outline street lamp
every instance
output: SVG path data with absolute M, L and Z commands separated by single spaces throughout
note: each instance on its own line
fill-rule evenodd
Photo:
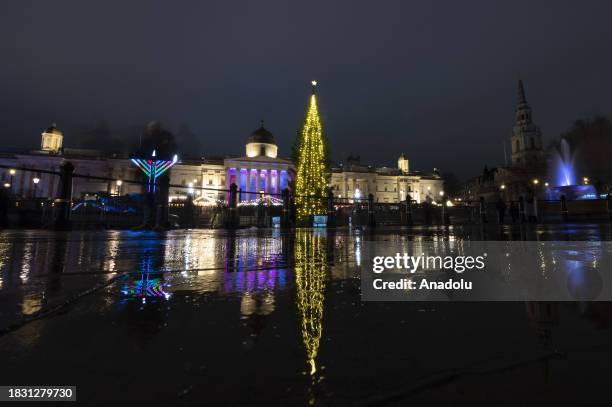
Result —
M 533 182 L 533 184 L 537 186 L 539 184 L 539 180 L 538 179 L 534 179 Z
M 544 184 L 545 187 L 548 187 L 549 185 L 548 181 L 547 183 L 546 181 Z
M 121 195 L 121 192 L 122 180 L 117 180 L 116 183 L 116 195 Z
M 35 197 L 37 196 L 36 191 L 37 186 L 40 181 L 40 178 L 36 177 L 35 176 L 32 180 L 34 184 L 33 193 L 33 197 Z
M 589 178 L 588 177 L 584 177 L 583 180 L 583 181 L 586 186 L 589 182 Z
M 10 192 L 12 195 L 13 189 L 14 180 L 13 179 L 16 173 L 16 170 L 12 168 L 10 170 L 9 168 L 10 180 Z
M 441 199 L 441 204 L 442 208 L 441 209 L 442 222 L 445 226 L 446 225 L 448 224 L 447 220 L 446 207 L 446 203 L 444 200 L 444 192 L 445 191 L 441 190 L 439 191 L 439 195 Z
M 9 183 L 4 183 L 4 187 L 6 188 L 10 188 L 11 186 L 11 184 Z
M 506 188 L 505 184 L 502 184 L 500 187 L 501 190 L 505 190 Z

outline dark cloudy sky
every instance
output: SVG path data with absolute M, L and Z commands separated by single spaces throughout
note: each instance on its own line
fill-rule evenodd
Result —
M 312 77 L 320 82 L 320 103 L 334 160 L 353 153 L 374 164 L 394 165 L 400 151 L 408 154 L 413 168 L 428 170 L 435 166 L 465 176 L 503 160 L 503 141 L 507 139 L 512 127 L 518 75 L 523 78 L 536 121 L 548 139 L 556 136 L 575 119 L 599 113 L 612 115 L 612 23 L 612 4 L 608 1 L 490 1 L 409 1 L 335 0 L 315 1 L 48 1 L 4 0 L 0 6 L 0 147 L 37 147 L 41 130 L 53 121 L 66 132 L 66 145 L 77 145 L 77 127 L 94 120 L 107 119 L 115 131 L 155 119 L 174 129 L 187 122 L 199 137 L 203 155 L 242 153 L 245 139 L 263 117 L 280 144 L 281 154 L 287 154 L 303 118 Z

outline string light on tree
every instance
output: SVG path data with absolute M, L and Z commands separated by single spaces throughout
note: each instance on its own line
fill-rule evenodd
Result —
M 318 111 L 316 95 L 316 88 L 317 82 L 312 80 L 312 93 L 309 107 L 299 139 L 296 178 L 296 201 L 298 218 L 303 219 L 310 215 L 325 213 L 323 198 L 326 194 L 327 188 L 326 172 L 327 154 L 320 117 Z

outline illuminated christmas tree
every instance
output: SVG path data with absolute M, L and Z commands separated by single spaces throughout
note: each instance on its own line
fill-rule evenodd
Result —
M 320 118 L 318 111 L 315 91 L 316 81 L 312 81 L 312 93 L 308 110 L 302 131 L 299 138 L 297 155 L 296 194 L 297 218 L 302 220 L 310 215 L 321 214 L 325 213 L 325 205 L 324 198 L 327 192 L 327 170 L 327 151 Z

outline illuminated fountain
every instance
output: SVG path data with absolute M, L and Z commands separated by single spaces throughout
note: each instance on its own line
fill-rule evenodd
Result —
M 568 142 L 564 139 L 562 139 L 559 146 L 554 153 L 553 158 L 553 169 L 552 178 L 555 185 L 546 189 L 546 197 L 550 200 L 559 200 L 563 195 L 569 200 L 574 200 L 597 199 L 597 192 L 593 185 L 589 185 L 586 177 L 584 184 L 580 185 L 576 183 L 575 165 L 575 154 L 572 152 Z

